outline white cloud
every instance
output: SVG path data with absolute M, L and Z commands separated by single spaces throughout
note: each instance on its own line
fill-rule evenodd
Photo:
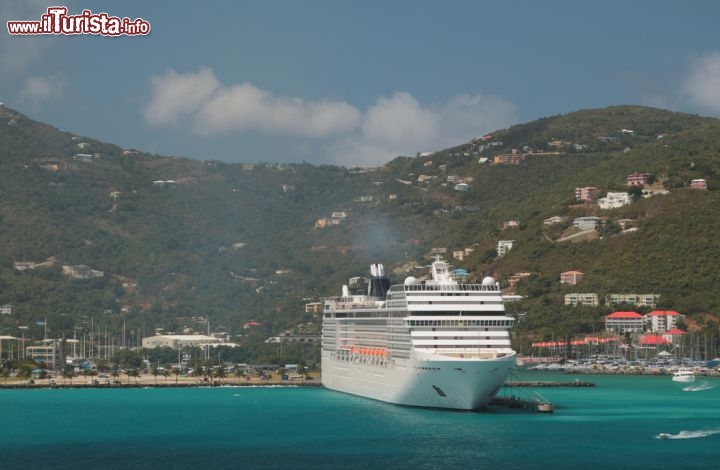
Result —
M 153 97 L 143 110 L 143 114 L 147 122 L 154 126 L 177 125 L 184 117 L 196 115 L 200 110 L 217 91 L 221 87 L 210 68 L 201 68 L 197 73 L 181 74 L 171 70 L 162 76 L 156 76 L 151 79 L 153 91 Z
M 413 155 L 418 152 L 433 151 L 464 143 L 479 135 L 508 126 L 516 121 L 516 113 L 515 106 L 504 99 L 479 95 L 460 95 L 444 103 L 425 107 L 408 93 L 398 92 L 389 98 L 381 97 L 366 113 L 361 129 L 356 133 L 333 145 L 331 151 L 332 159 L 335 163 L 348 165 L 361 164 L 373 165 L 382 164 L 399 155 Z
M 720 52 L 715 51 L 707 54 L 695 61 L 683 83 L 682 88 L 683 94 L 694 104 L 702 108 L 708 109 L 715 112 L 720 112 Z
M 354 129 L 359 122 L 360 114 L 353 106 L 343 102 L 322 100 L 307 102 L 299 98 L 277 95 L 248 83 L 228 87 L 221 85 L 210 68 L 203 68 L 196 73 L 182 74 L 172 71 L 152 79 L 153 97 L 143 111 L 146 121 L 153 125 L 177 125 L 186 117 L 194 131 L 206 135 L 211 135 L 241 131 L 255 131 L 311 138 L 320 138 Z
M 33 64 L 39 61 L 52 45 L 57 42 L 57 38 L 45 35 L 39 36 L 26 35 L 18 36 L 2 33 L 0 37 L 0 74 L 16 74 L 24 72 Z M 0 17 L 7 21 L 24 20 L 39 21 L 42 14 L 46 12 L 48 7 L 58 4 L 59 2 L 52 0 L 28 0 L 21 2 L 9 0 L 0 0 Z M 63 5 L 70 7 L 69 2 L 64 2 Z
M 48 101 L 60 99 L 67 87 L 67 82 L 63 77 L 57 76 L 51 76 L 49 77 L 30 77 L 25 80 L 22 88 L 19 93 L 19 101 L 25 103 L 35 106 Z
M 515 108 L 513 104 L 501 98 L 478 95 L 460 95 L 446 102 L 425 106 L 407 92 L 397 92 L 388 97 L 381 97 L 364 112 L 345 102 L 325 100 L 306 101 L 300 98 L 276 94 L 249 83 L 226 86 L 221 84 L 210 68 L 201 68 L 198 72 L 180 73 L 171 70 L 164 74 L 152 78 L 152 96 L 142 111 L 146 122 L 154 126 L 168 126 L 188 129 L 197 134 L 205 136 L 250 132 L 313 140 L 317 159 L 345 165 L 373 165 L 382 164 L 399 155 L 412 155 L 419 151 L 431 151 L 463 143 L 474 137 L 515 122 Z M 290 145 L 288 151 L 310 147 L 296 143 Z

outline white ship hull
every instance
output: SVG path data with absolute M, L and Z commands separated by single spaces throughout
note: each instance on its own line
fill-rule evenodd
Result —
M 393 366 L 384 366 L 333 360 L 328 353 L 322 356 L 322 381 L 324 386 L 329 389 L 400 405 L 463 410 L 473 410 L 486 406 L 502 386 L 510 370 L 515 367 L 515 354 L 498 359 L 482 360 L 447 358 L 436 356 L 421 360 L 396 360 Z

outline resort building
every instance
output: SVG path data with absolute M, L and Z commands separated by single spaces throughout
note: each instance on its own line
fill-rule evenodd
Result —
M 684 318 L 684 316 L 675 311 L 669 310 L 655 310 L 645 315 L 645 321 L 650 332 L 666 332 L 674 329 L 677 323 Z
M 598 306 L 599 302 L 598 294 L 594 293 L 571 293 L 564 296 L 564 305 L 579 306 L 577 305 L 586 306 Z
M 636 294 L 607 294 L 605 301 L 606 305 L 620 305 L 622 304 L 633 305 L 641 307 L 656 308 L 660 295 L 658 294 Z
M 643 332 L 644 326 L 643 316 L 637 312 L 623 311 L 618 311 L 606 316 L 605 319 L 606 332 L 612 332 L 621 334 L 626 333 L 639 333 Z

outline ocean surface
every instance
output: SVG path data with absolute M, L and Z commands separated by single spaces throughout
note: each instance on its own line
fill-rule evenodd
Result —
M 720 378 L 698 378 L 691 390 L 667 377 L 571 375 L 526 372 L 516 378 L 531 380 L 592 381 L 595 388 L 514 388 L 500 393 L 527 396 L 536 390 L 556 405 L 555 414 L 516 412 L 456 412 L 401 407 L 317 388 L 250 387 L 157 389 L 68 389 L 0 390 L 0 469 L 283 469 L 570 469 L 704 469 L 720 467 Z M 658 439 L 658 433 L 670 433 L 670 439 Z

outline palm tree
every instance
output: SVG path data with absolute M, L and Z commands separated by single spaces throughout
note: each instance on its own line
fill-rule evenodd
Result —
M 70 383 L 72 386 L 72 380 L 75 375 L 74 370 L 70 368 L 65 368 L 62 373 L 63 378 L 67 380 L 68 379 L 70 379 Z
M 213 372 L 213 376 L 217 379 L 221 379 L 225 378 L 225 374 L 224 369 L 222 366 L 218 366 L 220 367 L 215 368 Z

